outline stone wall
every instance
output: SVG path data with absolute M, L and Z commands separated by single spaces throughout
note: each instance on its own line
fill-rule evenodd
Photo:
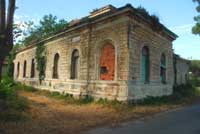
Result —
M 48 90 L 62 92 L 72 94 L 77 97 L 88 94 L 94 96 L 97 98 L 103 98 L 123 100 L 127 100 L 127 85 L 125 84 L 127 80 L 128 51 L 127 46 L 127 27 L 127 17 L 121 17 L 121 16 L 114 19 L 102 21 L 93 25 L 90 27 L 84 27 L 76 30 L 70 31 L 57 38 L 53 39 L 49 41 L 45 42 L 47 62 L 45 75 L 46 74 L 45 80 L 43 80 L 40 86 L 38 78 L 38 71 L 36 71 L 36 78 L 30 78 L 31 70 L 31 62 L 35 55 L 36 47 L 26 49 L 16 55 L 16 59 L 14 60 L 15 66 L 15 72 L 14 76 L 16 80 L 35 87 Z M 99 65 L 101 48 L 108 43 L 113 45 L 115 50 L 114 75 L 114 80 L 106 81 L 100 79 L 100 72 Z M 71 55 L 74 50 L 79 50 L 78 74 L 78 78 L 74 80 L 70 79 L 71 67 Z M 52 71 L 53 69 L 54 57 L 57 53 L 59 54 L 58 71 L 58 79 L 52 79 L 53 72 Z M 23 66 L 25 59 L 27 62 L 26 78 L 23 78 Z M 19 77 L 17 77 L 17 67 L 19 61 L 20 65 Z
M 130 35 L 129 46 L 129 77 L 128 75 L 129 81 L 129 98 L 134 99 L 140 99 L 144 98 L 148 96 L 157 96 L 168 95 L 172 94 L 172 90 L 174 78 L 173 62 L 173 58 L 172 41 L 166 37 L 163 36 L 157 32 L 151 29 L 149 25 L 139 21 L 136 19 L 130 21 L 130 30 L 129 37 Z M 149 82 L 144 84 L 141 80 L 141 56 L 142 48 L 146 45 L 149 49 Z M 162 84 L 160 77 L 160 68 L 161 62 L 160 64 L 162 54 L 166 55 L 166 83 Z
M 176 68 L 176 82 L 175 84 L 179 85 L 186 84 L 189 78 L 189 64 L 190 64 L 188 60 L 183 59 L 179 57 L 177 57 L 175 58 L 176 62 L 175 66 Z
M 36 78 L 30 78 L 31 66 L 31 62 L 35 55 L 36 47 L 27 48 L 22 51 L 18 52 L 14 61 L 15 65 L 15 80 L 42 89 L 56 91 L 63 93 L 73 94 L 75 97 L 79 97 L 83 95 L 92 95 L 95 99 L 104 98 L 112 100 L 116 99 L 122 101 L 142 99 L 148 96 L 160 96 L 172 94 L 172 89 L 174 80 L 173 59 L 172 43 L 173 39 L 169 37 L 164 33 L 154 31 L 146 21 L 132 17 L 131 12 L 126 12 L 126 13 L 113 16 L 95 21 L 86 25 L 69 29 L 55 37 L 47 39 L 44 44 L 46 47 L 46 55 L 47 59 L 46 76 L 40 85 L 39 83 L 38 76 L 38 71 L 36 71 Z M 148 83 L 143 83 L 141 80 L 141 51 L 144 46 L 149 47 L 149 79 Z M 71 79 L 72 54 L 74 50 L 78 50 L 78 60 L 77 64 L 78 72 L 76 79 Z M 166 56 L 166 82 L 162 84 L 160 77 L 160 62 L 162 53 Z M 58 72 L 58 79 L 52 79 L 53 72 L 54 56 L 59 53 Z M 102 70 L 100 70 L 101 64 L 105 67 L 103 72 L 112 70 L 114 71 L 104 78 L 107 80 L 100 79 L 101 77 Z M 108 54 L 107 52 L 103 53 L 101 52 L 106 44 L 111 44 L 114 52 Z M 23 64 L 26 59 L 27 63 L 27 77 L 23 79 Z M 19 77 L 17 77 L 17 64 L 20 63 Z M 100 59 L 106 59 L 106 63 L 102 63 Z M 112 55 L 112 58 L 105 58 Z

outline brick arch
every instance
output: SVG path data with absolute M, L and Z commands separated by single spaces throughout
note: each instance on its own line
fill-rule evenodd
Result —
M 115 68 L 115 47 L 110 43 L 106 43 L 102 46 L 100 54 L 100 80 L 114 80 Z

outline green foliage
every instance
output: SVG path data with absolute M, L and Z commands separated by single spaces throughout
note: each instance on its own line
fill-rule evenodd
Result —
M 152 29 L 153 29 L 158 32 L 162 30 L 162 25 L 160 23 L 158 16 L 155 15 L 151 15 Z
M 190 84 L 195 87 L 200 87 L 200 77 L 194 76 L 196 75 L 191 75 L 189 81 Z
M 193 26 L 192 31 L 193 34 L 200 35 L 200 15 L 198 15 L 194 17 L 194 19 L 196 22 L 195 26 Z M 198 5 L 196 9 L 199 14 L 200 12 L 200 1 L 198 0 L 192 0 L 197 3 L 198 3 Z
M 144 7 L 140 6 L 137 8 L 138 13 L 140 14 L 145 18 L 149 18 L 150 14 L 149 16 L 149 13 Z
M 26 34 L 27 35 L 26 38 L 22 40 L 22 44 L 29 45 L 30 45 L 37 42 L 42 40 L 52 35 L 57 32 L 62 30 L 68 27 L 68 23 L 64 19 L 58 20 L 56 16 L 54 16 L 51 14 L 47 15 L 46 15 L 40 20 L 39 25 L 35 26 L 32 26 L 35 24 L 31 23 L 27 23 L 30 28 L 31 26 L 31 30 L 27 31 Z
M 45 54 L 46 56 L 45 50 L 45 46 L 41 43 L 39 44 L 37 44 L 36 52 L 36 56 L 35 56 L 37 64 L 37 69 L 39 72 L 39 77 L 40 81 L 44 79 L 45 75 L 46 63 L 46 58 Z
M 195 94 L 196 90 L 196 87 L 190 83 L 187 83 L 189 84 L 176 86 L 174 88 L 174 92 L 173 96 L 175 96 L 177 98 L 181 99 L 182 98 L 193 97 L 197 94 Z
M 193 86 L 191 84 L 187 84 L 185 85 L 175 86 L 174 89 L 173 94 L 169 96 L 156 97 L 152 97 L 150 96 L 144 99 L 145 100 L 141 100 L 135 103 L 138 105 L 156 105 L 160 106 L 158 105 L 169 104 L 178 104 L 186 102 L 186 101 L 191 99 L 192 98 L 193 98 L 198 95 L 197 89 Z
M 32 34 L 36 28 L 35 29 L 34 22 L 32 21 L 28 21 L 26 22 L 22 22 L 19 24 L 14 24 L 14 28 L 13 33 L 15 41 L 15 44 L 20 44 L 20 45 L 24 44 L 26 45 L 27 43 L 31 43 L 31 39 L 33 38 L 29 37 L 31 38 L 28 38 L 30 34 Z
M 200 77 L 200 60 L 192 60 L 190 66 L 190 70 L 193 74 L 194 77 Z
M 94 103 L 101 105 L 105 107 L 108 107 L 113 108 L 118 111 L 128 110 L 132 105 L 133 107 L 132 103 L 130 106 L 128 103 L 124 103 L 117 100 L 109 100 L 105 98 L 105 99 L 100 98 L 99 100 Z
M 92 97 L 88 95 L 85 96 L 78 99 L 75 99 L 72 94 L 62 93 L 56 91 L 52 91 L 51 93 L 51 91 L 43 90 L 39 90 L 35 88 L 28 86 L 19 83 L 15 85 L 15 89 L 17 90 L 21 90 L 29 92 L 33 92 L 37 94 L 42 95 L 56 99 L 62 100 L 69 104 L 73 104 L 80 105 L 92 103 L 94 101 L 93 97 Z
M 17 83 L 16 83 L 14 87 L 15 90 L 17 91 L 24 90 L 22 91 L 32 92 L 36 92 L 39 90 L 35 88 L 30 86 L 26 86 L 25 84 Z
M 66 103 L 80 105 L 92 103 L 94 101 L 93 97 L 92 97 L 88 95 L 85 96 L 78 99 L 75 99 L 72 94 L 63 93 L 55 92 L 57 91 L 52 92 L 46 91 L 39 91 L 38 93 L 45 95 L 49 97 L 53 97 L 52 98 L 64 100 Z
M 1 80 L 0 85 L 0 117 L 0 121 L 9 121 L 18 120 L 22 118 L 22 112 L 23 112 L 28 108 L 28 104 L 26 99 L 22 97 L 19 97 L 14 87 L 15 87 L 15 83 L 9 77 L 5 77 Z
M 0 100 L 8 100 L 13 98 L 16 97 L 16 93 L 12 87 L 12 83 L 8 83 L 8 85 L 6 81 L 5 83 L 3 79 L 2 82 L 0 84 Z

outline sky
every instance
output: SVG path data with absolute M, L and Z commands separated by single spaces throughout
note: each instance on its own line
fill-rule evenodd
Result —
M 52 14 L 56 16 L 60 19 L 65 19 L 68 21 L 86 16 L 94 9 L 102 7 L 106 5 L 111 4 L 116 7 L 120 7 L 125 5 L 128 3 L 132 4 L 132 6 L 136 7 L 141 6 L 147 9 L 150 14 L 154 14 L 158 16 L 162 24 L 163 24 L 179 36 L 173 43 L 174 52 L 184 58 L 189 59 L 196 59 L 200 60 L 200 36 L 194 35 L 190 32 L 192 27 L 195 23 L 193 19 L 195 15 L 197 15 L 196 9 L 197 3 L 193 3 L 192 0 L 16 0 L 18 9 L 16 10 L 15 17 L 16 22 L 32 20 L 37 24 L 42 17 L 47 14 Z

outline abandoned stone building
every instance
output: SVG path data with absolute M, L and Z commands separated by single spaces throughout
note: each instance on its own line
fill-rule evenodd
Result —
M 174 84 L 177 85 L 187 84 L 187 83 L 189 79 L 189 73 L 190 61 L 186 60 L 187 59 L 182 58 L 178 55 L 174 54 L 174 67 L 175 65 L 174 70 L 175 77 L 174 82 Z
M 178 36 L 157 21 L 157 24 L 151 16 L 145 16 L 135 8 L 128 4 L 120 8 L 109 5 L 91 12 L 90 15 L 78 20 L 71 21 L 68 28 L 58 33 L 53 36 L 34 44 L 21 49 L 17 53 L 14 62 L 15 66 L 14 73 L 14 78 L 15 80 L 41 89 L 71 94 L 76 97 L 87 95 L 93 96 L 95 99 L 102 98 L 106 98 L 111 100 L 115 99 L 122 101 L 142 99 L 148 96 L 158 96 L 169 95 L 173 93 L 174 75 L 173 54 L 172 43 Z M 43 79 L 40 83 L 39 79 L 38 70 L 36 69 L 37 63 L 35 58 L 36 48 L 38 43 L 42 43 L 45 47 L 44 59 L 46 62 L 45 70 L 43 72 Z

